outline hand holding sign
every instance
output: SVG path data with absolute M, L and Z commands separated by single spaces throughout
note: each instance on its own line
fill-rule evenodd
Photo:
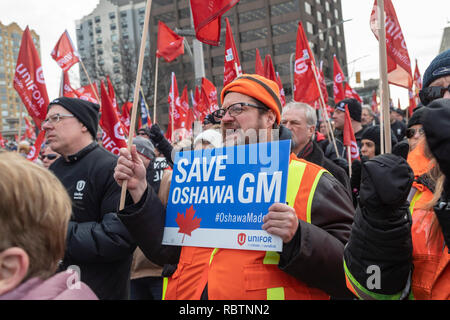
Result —
M 135 203 L 139 201 L 147 188 L 146 169 L 136 150 L 136 146 L 133 145 L 131 149 L 131 153 L 125 148 L 120 149 L 120 156 L 117 163 L 114 174 L 114 178 L 120 186 L 127 180 L 127 188 Z
M 294 209 L 286 204 L 280 203 L 273 203 L 269 208 L 268 214 L 263 217 L 263 222 L 262 229 L 266 231 L 271 234 L 281 237 L 284 243 L 290 242 L 294 236 L 297 230 L 299 222 Z

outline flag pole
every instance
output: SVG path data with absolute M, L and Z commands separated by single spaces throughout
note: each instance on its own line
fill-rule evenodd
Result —
M 326 109 L 324 100 L 320 86 L 318 79 L 317 73 L 316 72 L 316 68 L 315 64 L 311 64 L 311 67 L 313 71 L 315 80 L 319 93 L 320 96 L 319 103 L 321 107 L 323 115 L 324 115 L 326 124 L 326 128 L 329 138 L 331 135 L 331 139 L 333 143 L 337 157 L 339 158 L 340 156 L 337 147 L 335 139 L 328 116 L 327 112 L 326 114 Z
M 156 57 L 155 72 L 155 76 L 154 93 L 154 102 L 153 119 L 153 123 L 157 123 L 156 113 L 157 95 L 157 91 L 158 75 L 158 71 L 159 59 L 160 58 Z
M 148 32 L 151 9 L 152 0 L 147 0 L 145 12 L 145 17 L 141 40 L 140 53 L 138 63 L 137 74 L 136 81 L 134 89 L 134 98 L 131 117 L 130 124 L 130 128 L 128 140 L 128 151 L 132 152 L 131 151 L 133 136 L 135 130 L 137 111 L 137 106 L 139 98 L 139 90 L 141 82 L 144 58 L 145 53 L 147 36 Z M 121 196 L 119 206 L 119 210 L 122 210 L 124 208 L 126 195 L 127 185 L 127 180 L 125 180 L 122 185 Z
M 347 147 L 347 156 L 349 172 L 349 176 L 351 179 L 352 173 L 352 169 L 351 152 L 351 147 Z
M 101 103 L 101 101 L 98 96 L 96 88 L 94 88 L 93 84 L 86 69 L 84 64 L 82 60 L 80 58 L 80 61 L 82 68 L 84 71 L 87 77 L 91 87 L 97 100 L 100 105 Z
M 378 25 L 379 47 L 379 62 L 380 74 L 381 88 L 380 92 L 381 98 L 381 108 L 383 115 L 383 128 L 382 132 L 384 132 L 384 151 L 387 153 L 391 153 L 391 139 L 389 109 L 389 86 L 387 74 L 387 62 L 386 39 L 385 21 L 384 4 L 384 0 L 378 0 L 377 4 L 378 6 Z
M 149 116 L 150 112 L 147 102 L 146 102 L 142 87 L 141 85 L 140 90 L 140 92 L 142 96 L 143 101 L 148 114 Z M 148 119 L 147 121 L 147 127 L 148 125 Z

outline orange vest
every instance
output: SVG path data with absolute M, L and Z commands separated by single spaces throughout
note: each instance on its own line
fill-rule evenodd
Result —
M 434 214 L 433 210 L 414 209 L 412 216 L 413 222 L 411 231 L 413 246 L 413 263 L 414 267 L 412 277 L 412 293 L 414 299 L 423 300 L 446 300 L 450 299 L 450 255 L 447 247 L 444 242 L 442 232 L 438 225 L 438 233 L 434 238 L 428 239 L 432 228 L 432 220 L 435 224 L 439 224 Z
M 182 248 L 177 270 L 169 279 L 164 279 L 163 299 L 173 300 L 188 299 L 199 300 L 207 283 L 208 287 L 208 300 L 226 300 L 233 299 L 237 300 L 294 299 L 330 299 L 326 293 L 316 288 L 309 287 L 295 278 L 282 271 L 278 267 L 280 256 L 277 252 L 191 247 Z M 311 206 L 316 186 L 322 174 L 326 171 L 321 167 L 297 158 L 291 153 L 288 176 L 287 199 L 288 205 L 293 206 L 297 214 L 298 218 L 309 223 L 311 222 Z

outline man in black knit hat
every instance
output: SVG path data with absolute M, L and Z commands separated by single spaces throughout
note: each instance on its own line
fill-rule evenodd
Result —
M 99 106 L 90 102 L 73 98 L 61 97 L 51 102 L 48 108 L 47 117 L 42 124 L 48 143 L 53 150 L 62 155 L 49 168 L 57 176 L 65 187 L 72 201 L 72 216 L 69 224 L 65 256 L 60 266 L 60 271 L 69 268 L 76 271 L 80 280 L 86 283 L 96 294 L 101 299 L 126 299 L 128 295 L 128 281 L 133 252 L 136 247 L 127 230 L 115 214 L 120 198 L 120 189 L 113 177 L 114 169 L 117 161 L 117 157 L 99 146 L 95 140 L 98 128 L 99 114 Z

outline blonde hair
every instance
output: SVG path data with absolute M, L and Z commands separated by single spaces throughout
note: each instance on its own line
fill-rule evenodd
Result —
M 28 254 L 30 263 L 28 273 L 24 280 L 34 277 L 45 279 L 53 275 L 57 268 L 58 262 L 64 256 L 66 235 L 71 212 L 71 201 L 64 187 L 55 175 L 46 169 L 35 164 L 12 152 L 0 152 L 0 251 L 12 247 L 20 247 Z

